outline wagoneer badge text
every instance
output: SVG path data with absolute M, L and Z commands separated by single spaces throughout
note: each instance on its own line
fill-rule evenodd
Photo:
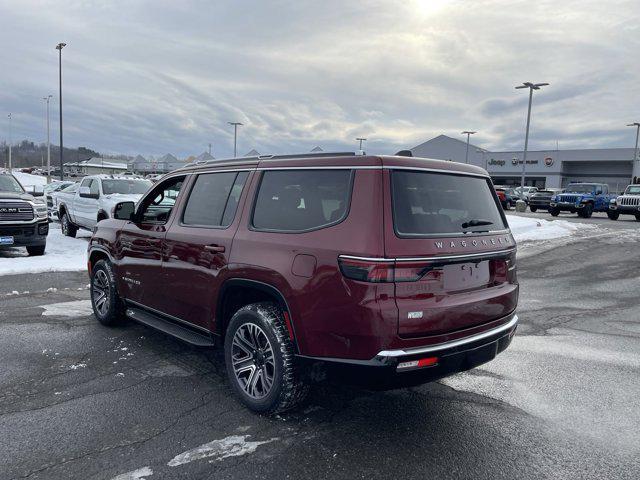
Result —
M 445 244 L 449 248 L 465 248 L 470 245 L 474 247 L 485 246 L 505 245 L 509 245 L 512 243 L 510 237 L 502 237 L 487 239 L 478 240 L 474 240 L 448 241 L 447 242 L 439 241 L 433 242 L 437 249 L 441 249 L 445 248 Z

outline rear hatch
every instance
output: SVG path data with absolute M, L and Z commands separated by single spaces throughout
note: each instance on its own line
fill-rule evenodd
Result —
M 445 171 L 432 171 L 388 168 L 385 172 L 385 257 L 395 259 L 394 278 L 396 304 L 398 309 L 398 334 L 403 337 L 417 337 L 444 334 L 486 323 L 506 316 L 515 309 L 517 301 L 517 287 L 515 275 L 515 243 L 490 181 L 488 177 Z

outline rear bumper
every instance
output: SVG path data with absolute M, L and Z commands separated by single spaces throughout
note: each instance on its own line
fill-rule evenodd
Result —
M 416 348 L 380 351 L 372 360 L 358 360 L 308 357 L 300 356 L 301 360 L 309 364 L 313 375 L 318 375 L 332 379 L 375 389 L 392 389 L 425 383 L 476 367 L 491 360 L 509 346 L 517 328 L 518 318 L 514 313 L 508 322 L 492 329 L 475 335 L 439 344 Z M 406 365 L 410 362 L 427 358 L 438 358 L 434 366 L 398 368 L 400 364 Z
M 13 243 L 4 245 L 0 243 L 0 248 L 22 247 L 44 245 L 48 234 L 49 226 L 48 220 L 44 220 L 28 224 L 20 224 L 12 225 L 6 224 L 0 225 L 0 237 L 13 237 Z

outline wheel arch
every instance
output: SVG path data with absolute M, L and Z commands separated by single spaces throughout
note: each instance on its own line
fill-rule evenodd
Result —
M 112 264 L 113 262 L 112 258 L 109 252 L 102 248 L 93 246 L 88 253 L 88 259 L 89 275 L 93 267 L 99 260 L 109 260 Z
M 262 301 L 272 301 L 279 305 L 285 315 L 285 322 L 296 350 L 298 350 L 297 339 L 289 305 L 281 291 L 276 287 L 270 284 L 255 280 L 239 278 L 230 278 L 224 282 L 219 292 L 216 309 L 215 324 L 215 333 L 219 336 L 224 337 L 229 321 L 237 309 L 245 305 Z

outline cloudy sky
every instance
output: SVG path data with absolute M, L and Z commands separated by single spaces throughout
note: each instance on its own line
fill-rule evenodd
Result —
M 352 0 L 114 1 L 74 0 L 56 1 L 0 0 L 0 140 L 8 138 L 7 112 L 13 112 L 13 139 L 44 140 L 42 97 L 52 93 L 52 136 L 57 139 L 57 42 L 68 43 L 63 52 L 65 146 L 89 146 L 102 152 L 187 155 L 204 151 L 210 141 L 217 158 L 231 155 L 234 137 L 228 121 L 240 121 L 239 154 L 254 148 L 263 153 L 306 152 L 318 144 L 326 150 L 355 149 L 357 136 L 368 137 L 367 152 L 390 153 L 416 145 L 442 132 L 461 139 L 461 130 L 476 130 L 475 143 L 486 148 L 506 150 L 523 148 L 527 93 L 513 87 L 525 80 L 552 84 L 534 95 L 532 148 L 570 147 L 633 146 L 634 132 L 624 124 L 640 120 L 640 3 L 636 0 L 579 1 L 421 0 Z

